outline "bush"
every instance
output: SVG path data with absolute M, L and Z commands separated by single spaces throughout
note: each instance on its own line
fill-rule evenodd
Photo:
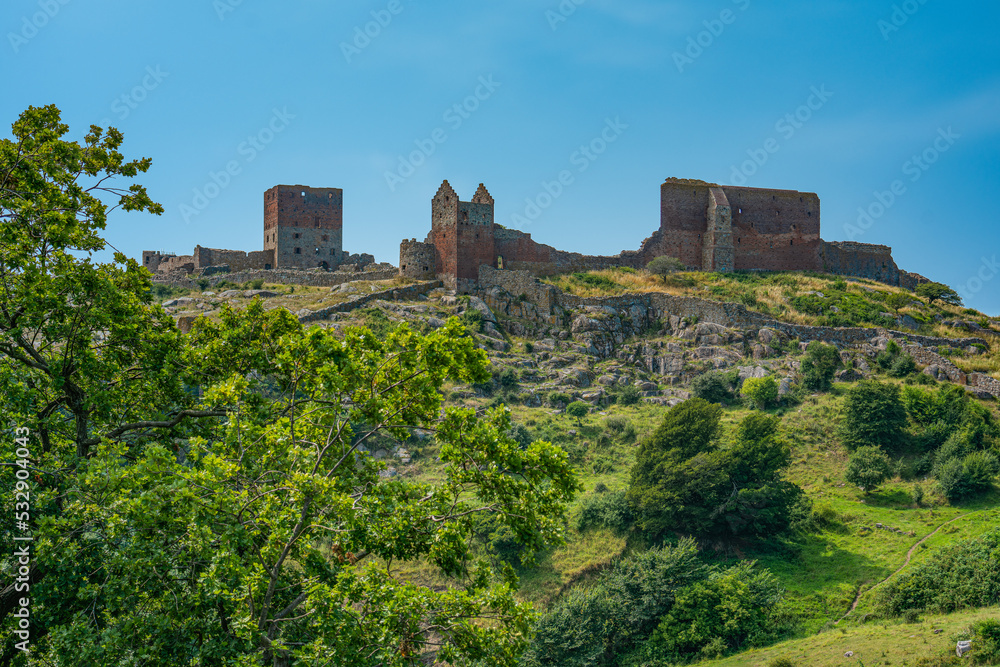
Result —
M 582 531 L 590 527 L 605 527 L 617 531 L 623 531 L 631 526 L 633 519 L 625 491 L 621 490 L 588 496 L 583 500 L 581 512 L 577 522 L 577 530 Z
M 809 389 L 815 391 L 828 391 L 832 386 L 834 376 L 841 362 L 838 350 L 835 346 L 824 344 L 818 341 L 812 341 L 808 347 L 801 368 L 804 378 L 803 383 Z
M 535 626 L 535 635 L 523 659 L 523 665 L 534 667 L 585 667 L 619 664 L 623 656 L 631 651 L 652 633 L 662 617 L 672 606 L 676 592 L 708 576 L 711 570 L 699 560 L 694 540 L 684 539 L 675 547 L 654 548 L 615 562 L 590 589 L 573 588 L 541 616 Z
M 564 407 L 571 402 L 571 398 L 568 394 L 559 392 L 552 392 L 548 397 L 548 401 L 551 406 L 559 408 Z
M 723 572 L 715 573 L 707 579 L 678 592 L 672 608 L 664 617 L 649 641 L 652 652 L 683 659 L 699 656 L 706 657 L 703 647 L 711 647 L 711 657 L 719 657 L 725 653 L 763 644 L 773 636 L 772 611 L 781 599 L 782 592 L 775 577 L 768 570 L 756 570 L 754 562 L 744 562 Z
M 638 388 L 632 385 L 626 385 L 617 395 L 617 403 L 623 406 L 629 406 L 637 404 L 641 400 L 642 396 Z
M 957 610 L 997 605 L 1000 600 L 1000 569 L 996 564 L 996 555 L 1000 546 L 1000 531 L 995 531 L 942 548 L 925 560 L 914 564 L 876 589 L 875 608 L 878 614 L 887 617 L 897 617 L 909 609 L 934 613 L 951 613 Z
M 665 283 L 666 277 L 671 274 L 684 270 L 685 266 L 678 258 L 666 256 L 658 256 L 648 263 L 646 268 L 649 273 L 660 276 Z
M 508 436 L 516 442 L 521 450 L 526 450 L 533 441 L 533 439 L 527 427 L 520 423 L 514 423 L 507 433 Z
M 888 373 L 891 377 L 898 378 L 903 378 L 917 371 L 917 365 L 913 358 L 908 354 L 904 354 L 897 357 L 891 366 Z
M 525 353 L 529 354 L 533 354 L 534 348 L 533 343 L 529 342 L 525 342 L 524 345 L 524 349 Z
M 620 435 L 626 428 L 629 424 L 628 420 L 625 417 L 617 415 L 613 415 L 606 418 L 604 422 L 605 427 L 609 432 Z
M 471 333 L 481 333 L 484 325 L 482 312 L 473 308 L 468 308 L 462 312 L 459 318 L 466 328 Z
M 263 288 L 264 283 L 264 279 L 255 279 L 244 282 L 244 286 L 246 289 L 259 290 Z
M 735 397 L 728 374 L 720 371 L 712 371 L 698 376 L 692 381 L 691 389 L 694 396 L 712 403 L 724 403 L 731 402 Z
M 1000 664 L 1000 620 L 994 619 L 986 619 L 975 624 L 972 628 L 973 636 L 973 650 L 971 654 L 972 664 L 979 665 L 993 665 Z
M 872 446 L 864 446 L 855 450 L 849 460 L 845 475 L 846 481 L 856 486 L 862 487 L 866 495 L 880 485 L 891 476 L 891 464 L 886 454 L 880 448 Z
M 865 446 L 873 446 L 887 448 L 895 447 L 902 443 L 904 438 L 904 429 L 907 425 L 907 414 L 900 397 L 900 388 L 894 384 L 868 380 L 860 382 L 848 391 L 845 407 L 845 415 L 840 432 L 845 445 L 852 450 Z
M 766 408 L 777 401 L 779 386 L 776 380 L 772 377 L 767 377 L 763 378 L 746 378 L 741 389 L 741 394 L 745 397 L 756 407 L 762 410 Z
M 511 389 L 518 386 L 518 376 L 516 371 L 511 368 L 503 368 L 495 377 L 497 382 L 501 388 L 507 389 Z
M 196 283 L 199 287 L 201 291 L 205 291 L 210 285 L 210 281 L 206 278 L 201 278 L 196 281 Z
M 566 414 L 573 417 L 577 420 L 578 425 L 582 425 L 582 418 L 589 414 L 591 406 L 587 403 L 582 401 L 575 401 L 566 406 Z

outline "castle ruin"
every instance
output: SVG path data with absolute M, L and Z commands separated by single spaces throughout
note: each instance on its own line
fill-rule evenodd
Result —
M 690 270 L 723 272 L 740 271 L 817 271 L 866 278 L 912 289 L 926 278 L 900 270 L 892 259 L 890 247 L 870 244 L 826 242 L 820 238 L 820 199 L 815 193 L 715 185 L 703 181 L 669 178 L 661 186 L 660 227 L 634 251 L 625 251 L 613 256 L 590 256 L 562 251 L 533 241 L 530 234 L 506 228 L 494 222 L 494 200 L 482 183 L 470 202 L 462 202 L 446 180 L 432 200 L 431 231 L 424 241 L 404 240 L 400 248 L 400 275 L 417 279 L 438 278 L 453 290 L 467 292 L 475 290 L 480 266 L 530 271 L 536 276 L 617 267 L 642 268 L 656 256 L 676 257 Z
M 344 264 L 364 265 L 374 263 L 374 257 L 370 255 L 351 255 L 345 252 L 342 245 L 343 211 L 343 190 L 336 188 L 315 188 L 299 185 L 277 185 L 267 190 L 264 195 L 263 250 L 250 252 L 196 247 L 191 255 L 178 256 L 154 251 L 143 251 L 142 264 L 152 273 L 169 273 L 177 271 L 189 274 L 198 273 L 210 267 L 226 266 L 233 272 L 254 269 L 315 269 L 332 270 Z

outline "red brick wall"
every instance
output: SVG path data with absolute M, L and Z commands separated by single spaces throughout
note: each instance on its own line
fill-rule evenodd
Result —
M 735 270 L 820 270 L 822 265 L 819 255 L 820 243 L 820 201 L 816 194 L 784 190 L 773 190 L 727 186 L 723 188 L 732 210 L 733 243 L 735 250 Z M 706 227 L 710 184 L 697 181 L 670 179 L 661 186 L 661 237 L 656 244 L 658 253 L 679 257 L 686 265 L 700 267 L 702 263 L 702 242 Z

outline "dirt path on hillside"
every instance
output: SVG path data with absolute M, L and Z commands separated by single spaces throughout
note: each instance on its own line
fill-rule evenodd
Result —
M 835 624 L 848 617 L 857 607 L 864 592 L 870 592 L 890 579 L 895 576 L 909 565 L 913 554 L 917 548 L 927 540 L 936 534 L 947 525 L 976 513 L 981 510 L 966 513 L 958 516 L 937 526 L 933 531 L 922 538 L 909 549 L 906 555 L 905 562 L 899 568 L 865 591 L 860 586 L 858 592 L 850 608 Z

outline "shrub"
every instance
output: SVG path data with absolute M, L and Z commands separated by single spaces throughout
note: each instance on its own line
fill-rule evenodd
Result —
M 575 401 L 566 406 L 566 414 L 573 417 L 577 420 L 578 425 L 582 425 L 582 418 L 589 414 L 591 406 L 587 403 L 582 401 Z
M 244 282 L 244 287 L 248 289 L 259 290 L 263 288 L 264 283 L 264 279 L 255 279 Z
M 560 392 L 552 392 L 548 397 L 549 404 L 553 407 L 563 407 L 570 403 L 571 398 L 568 394 Z
M 539 667 L 578 667 L 619 664 L 622 657 L 649 636 L 672 605 L 677 591 L 705 578 L 712 571 L 699 560 L 694 540 L 684 539 L 675 547 L 654 548 L 615 562 L 590 589 L 573 588 L 541 616 L 535 626 L 535 635 L 524 657 L 524 664 Z
M 767 667 L 796 667 L 795 663 L 788 658 L 781 657 L 783 658 L 777 658 L 773 660 L 768 663 Z
M 804 378 L 804 385 L 809 389 L 815 391 L 828 391 L 831 387 L 835 373 L 841 362 L 838 350 L 835 346 L 824 344 L 818 341 L 812 341 L 808 347 L 801 368 Z
M 858 383 L 848 391 L 845 407 L 845 417 L 840 431 L 845 445 L 851 450 L 866 446 L 894 447 L 900 444 L 904 437 L 904 429 L 907 425 L 907 414 L 900 397 L 900 388 L 894 384 L 867 380 Z
M 500 387 L 506 389 L 511 389 L 517 387 L 518 383 L 518 376 L 516 371 L 511 368 L 505 368 L 496 375 L 496 380 Z
M 533 354 L 534 348 L 533 343 L 529 342 L 525 342 L 524 345 L 524 349 L 525 353 L 529 354 Z
M 655 258 L 647 264 L 647 271 L 653 275 L 659 275 L 665 283 L 667 275 L 681 271 L 685 268 L 684 264 L 678 258 L 666 256 L 660 256 Z
M 459 318 L 466 328 L 471 333 L 481 333 L 484 325 L 482 312 L 473 308 L 468 308 L 462 312 Z
M 621 490 L 588 496 L 583 500 L 581 512 L 577 522 L 577 530 L 582 531 L 590 527 L 605 527 L 617 531 L 625 531 L 632 523 L 633 519 L 625 491 Z
M 724 403 L 732 401 L 735 396 L 732 389 L 728 374 L 720 371 L 712 371 L 698 376 L 692 381 L 691 389 L 694 396 L 712 403 Z
M 628 420 L 625 417 L 617 415 L 613 415 L 606 418 L 604 422 L 605 427 L 609 432 L 620 435 L 629 424 Z
M 196 283 L 203 292 L 210 286 L 210 281 L 206 278 L 201 278 L 196 281 Z
M 866 495 L 880 485 L 891 476 L 891 465 L 887 456 L 880 448 L 872 446 L 866 446 L 856 449 L 850 458 L 844 478 L 850 483 L 863 488 Z
M 623 406 L 629 406 L 637 404 L 642 398 L 641 393 L 638 388 L 632 385 L 626 385 L 617 395 L 617 403 Z
M 706 658 L 703 647 L 711 647 L 711 657 L 718 657 L 729 651 L 762 644 L 773 635 L 771 617 L 773 609 L 781 599 L 782 592 L 775 577 L 768 570 L 756 570 L 754 562 L 744 562 L 724 572 L 715 573 L 707 579 L 678 592 L 671 610 L 664 616 L 649 642 L 654 651 L 681 659 L 697 656 Z
M 898 378 L 903 378 L 917 371 L 917 367 L 915 361 L 909 354 L 902 354 L 895 359 L 890 368 L 888 373 L 891 377 Z
M 973 641 L 972 664 L 981 665 L 993 665 L 1000 664 L 1000 620 L 994 619 L 986 619 L 975 624 L 972 628 L 974 637 Z
M 756 407 L 762 410 L 777 401 L 779 387 L 777 381 L 772 377 L 767 377 L 763 378 L 746 378 L 741 389 L 741 394 L 745 397 Z
M 962 609 L 996 605 L 1000 600 L 1000 569 L 996 565 L 996 554 L 1000 546 L 1000 530 L 982 536 L 962 541 L 936 551 L 927 559 L 912 565 L 876 590 L 875 607 L 877 614 L 888 617 L 900 616 L 908 609 L 938 613 L 949 613 Z

